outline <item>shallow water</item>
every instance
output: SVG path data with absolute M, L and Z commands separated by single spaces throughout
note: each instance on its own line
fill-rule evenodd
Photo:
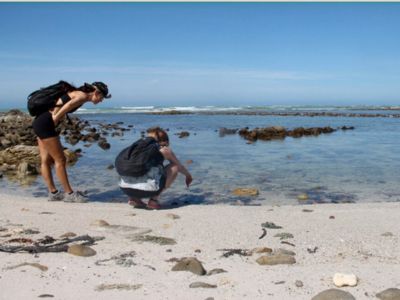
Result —
M 118 177 L 114 170 L 108 170 L 107 166 L 113 163 L 117 153 L 140 137 L 140 132 L 151 126 L 157 125 L 169 129 L 172 148 L 183 163 L 190 159 L 194 161 L 188 167 L 194 178 L 193 185 L 187 190 L 184 185 L 184 176 L 179 176 L 174 186 L 163 195 L 163 200 L 168 202 L 209 203 L 234 203 L 238 200 L 252 204 L 289 204 L 300 203 L 400 201 L 400 163 L 398 151 L 400 147 L 400 119 L 396 118 L 299 117 L 220 115 L 156 115 L 120 113 L 80 114 L 79 116 L 94 123 L 106 123 L 125 122 L 122 126 L 135 125 L 131 131 L 126 131 L 123 137 L 106 137 L 112 146 L 110 150 L 104 151 L 95 144 L 86 149 L 81 142 L 73 147 L 64 143 L 68 147 L 73 149 L 82 148 L 83 155 L 76 164 L 68 169 L 72 185 L 79 189 L 88 191 L 91 201 L 126 201 L 126 197 L 120 192 L 117 185 Z M 354 130 L 336 132 L 315 137 L 289 138 L 279 141 L 259 141 L 250 145 L 238 135 L 219 136 L 218 131 L 220 127 L 234 128 L 279 126 L 291 129 L 296 127 L 355 126 Z M 47 193 L 40 176 L 29 186 L 22 186 L 5 178 L 0 179 L 0 188 L 6 192 L 18 192 L 42 196 Z M 238 198 L 230 193 L 236 187 L 251 187 L 259 189 L 260 195 L 255 198 Z M 174 134 L 184 130 L 190 132 L 190 137 L 181 139 Z M 305 192 L 310 198 L 306 201 L 299 201 L 296 196 Z

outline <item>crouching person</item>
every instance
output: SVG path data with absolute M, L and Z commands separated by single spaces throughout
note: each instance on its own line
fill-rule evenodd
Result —
M 130 146 L 121 151 L 117 157 L 115 163 L 116 169 L 121 178 L 119 185 L 121 189 L 129 198 L 129 204 L 137 208 L 161 209 L 161 207 L 158 201 L 161 193 L 172 185 L 178 174 L 181 173 L 185 176 L 186 185 L 189 186 L 192 181 L 192 177 L 190 173 L 179 161 L 170 147 L 168 134 L 164 130 L 159 127 L 153 127 L 147 130 L 148 136 L 137 141 Z M 145 198 L 149 198 L 147 205 L 141 200 Z M 170 163 L 164 167 L 165 159 Z

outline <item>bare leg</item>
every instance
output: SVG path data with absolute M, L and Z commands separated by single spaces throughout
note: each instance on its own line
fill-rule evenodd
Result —
M 155 196 L 154 196 L 149 200 L 148 207 L 153 207 L 151 208 L 159 209 L 160 205 L 156 202 L 159 200 L 161 193 L 165 190 L 170 187 L 177 177 L 178 173 L 178 166 L 174 164 L 170 163 L 165 169 L 166 173 L 166 184 L 164 188 L 159 195 Z
M 63 150 L 63 148 L 60 142 L 59 137 L 53 137 L 49 138 L 40 140 L 42 146 L 53 160 L 54 161 L 56 174 L 58 178 L 64 189 L 64 193 L 69 193 L 73 192 L 68 180 L 68 176 L 66 170 L 66 159 Z M 54 182 L 53 185 L 54 187 Z
M 51 171 L 51 167 L 53 163 L 54 165 L 54 161 L 52 158 L 49 154 L 42 142 L 42 140 L 38 138 L 38 142 L 40 155 L 41 159 L 41 174 L 48 188 L 49 192 L 54 192 L 58 189 L 55 186 L 52 175 Z

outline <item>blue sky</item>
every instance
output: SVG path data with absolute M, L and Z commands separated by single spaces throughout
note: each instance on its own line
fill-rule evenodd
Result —
M 0 107 L 24 107 L 27 95 L 34 90 L 63 79 L 78 85 L 84 82 L 103 81 L 109 85 L 113 98 L 101 106 L 186 105 L 298 105 L 307 104 L 330 105 L 374 104 L 379 105 L 395 105 L 400 103 L 400 3 L 0 3 Z

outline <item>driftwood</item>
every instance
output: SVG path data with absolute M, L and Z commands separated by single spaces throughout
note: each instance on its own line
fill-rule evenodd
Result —
M 77 236 L 79 237 L 69 238 L 65 238 L 60 241 L 56 241 L 54 238 L 47 236 L 43 239 L 38 240 L 31 245 L 12 245 L 0 244 L 0 252 L 16 253 L 19 252 L 37 253 L 48 252 L 66 252 L 68 249 L 70 243 L 79 242 L 84 241 L 80 244 L 85 245 L 93 245 L 96 241 L 103 240 L 105 237 L 91 237 L 88 235 Z

